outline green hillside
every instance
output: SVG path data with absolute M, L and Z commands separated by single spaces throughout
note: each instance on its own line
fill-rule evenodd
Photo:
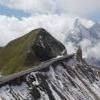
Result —
M 23 36 L 17 39 L 12 41 L 7 45 L 4 47 L 0 49 L 0 71 L 3 75 L 7 75 L 18 72 L 24 70 L 25 70 L 34 66 L 34 65 L 38 65 L 40 62 L 45 61 L 58 56 L 59 55 L 66 54 L 66 52 L 65 48 L 62 43 L 61 43 L 53 37 L 45 30 L 41 28 L 34 30 Z
M 2 74 L 9 75 L 7 74 L 12 74 L 12 73 L 27 69 L 27 68 L 31 67 L 29 66 L 26 64 L 25 64 L 27 55 L 26 55 L 28 51 L 28 49 L 34 42 L 36 38 L 36 37 L 40 30 L 38 29 L 39 30 L 34 30 L 29 33 L 26 35 L 15 40 L 10 42 L 7 46 L 4 47 L 0 53 L 0 72 L 2 72 Z M 36 63 L 36 61 L 33 61 L 34 62 Z M 36 60 L 36 58 L 34 59 Z

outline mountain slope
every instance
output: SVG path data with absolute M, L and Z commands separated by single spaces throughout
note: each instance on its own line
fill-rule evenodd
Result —
M 85 27 L 80 21 L 79 19 L 76 19 L 74 23 L 74 25 L 73 29 L 69 31 L 70 32 L 66 34 L 68 34 L 68 37 L 67 37 L 69 41 L 73 42 L 77 44 L 79 44 L 82 40 L 87 39 L 91 41 L 92 42 L 94 42 L 100 39 L 100 36 L 98 30 L 97 31 L 98 28 L 99 29 L 100 27 L 100 26 L 99 26 L 95 24 L 91 27 L 89 28 Z M 96 29 L 96 26 L 97 28 L 97 29 Z
M 61 54 L 66 52 L 64 51 L 66 51 L 64 46 L 58 41 L 51 36 L 47 31 L 41 28 L 39 29 L 37 29 L 30 32 L 24 36 L 12 41 L 6 46 L 4 47 L 0 53 L 0 71 L 1 73 L 6 75 L 8 74 L 12 74 L 12 73 L 27 69 L 33 66 L 34 65 L 36 65 L 40 63 L 41 61 L 50 59 L 59 55 L 63 55 Z M 54 49 L 55 48 L 57 49 Z
M 10 43 L 4 48 L 3 49 L 3 50 L 0 54 L 0 67 L 1 73 L 3 71 L 5 73 L 11 74 L 9 73 L 16 71 L 16 69 L 19 69 L 17 71 L 22 70 L 19 68 L 23 68 L 23 65 L 25 67 L 23 64 L 25 59 L 23 58 L 27 57 L 25 55 L 26 50 L 24 49 L 29 47 L 26 46 L 28 46 L 33 42 L 31 41 L 35 41 L 35 38 L 37 37 L 35 37 L 37 33 L 37 30 L 36 32 L 35 30 L 33 35 L 32 32 L 29 34 L 21 38 L 15 40 Z
M 34 71 L 26 76 L 18 79 L 22 81 L 15 80 L 9 84 L 5 84 L 7 85 L 1 87 L 0 90 L 0 98 L 6 100 L 28 100 L 100 100 L 100 94 L 99 96 L 100 90 L 100 79 L 97 77 L 95 72 L 93 71 L 96 70 L 91 67 L 93 66 L 89 66 L 81 57 L 82 57 L 82 51 L 81 53 L 79 49 L 77 52 L 77 53 L 71 56 L 67 56 L 66 58 L 59 60 L 55 61 L 51 64 L 46 67 L 36 71 Z M 45 64 L 48 63 L 50 62 L 45 62 Z M 17 84 L 20 82 L 20 83 L 18 86 Z M 25 78 L 24 79 L 24 80 L 21 79 Z

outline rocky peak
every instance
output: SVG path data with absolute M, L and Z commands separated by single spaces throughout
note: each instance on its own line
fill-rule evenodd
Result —
M 39 32 L 35 41 L 34 45 L 31 46 L 32 49 L 30 49 L 34 51 L 36 56 L 42 61 L 43 61 L 50 60 L 48 59 L 54 58 L 60 55 L 61 56 L 65 55 L 66 54 L 66 50 L 63 44 L 61 43 L 52 36 L 44 29 L 40 28 L 39 31 Z
M 80 25 L 81 23 L 78 18 L 76 18 L 74 23 L 74 27 L 76 27 Z
M 76 58 L 78 61 L 82 60 L 82 50 L 80 46 L 79 46 L 77 51 L 76 54 Z

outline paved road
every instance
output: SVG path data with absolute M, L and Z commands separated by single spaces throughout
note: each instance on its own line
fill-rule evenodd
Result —
M 56 58 L 43 62 L 38 66 L 34 66 L 34 68 L 31 68 L 25 71 L 22 71 L 8 76 L 2 77 L 0 79 L 0 86 L 1 86 L 11 81 L 26 75 L 32 72 L 38 71 L 47 67 L 55 62 L 63 60 L 74 56 L 72 55 L 68 55 L 70 56 L 59 57 L 61 58 Z

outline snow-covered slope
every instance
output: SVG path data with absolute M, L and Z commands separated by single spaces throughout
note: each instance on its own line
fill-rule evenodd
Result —
M 35 72 L 33 72 L 26 76 L 26 81 L 22 81 L 21 84 L 17 85 L 16 84 L 12 85 L 12 83 L 8 84 L 7 85 L 0 88 L 0 100 L 100 100 L 100 94 L 99 96 L 100 90 L 100 83 L 99 79 L 96 75 L 93 68 L 90 67 L 92 66 L 87 65 L 87 64 L 84 60 L 80 58 L 79 54 L 78 53 L 73 56 L 69 56 L 69 57 L 60 61 L 55 62 L 47 67 Z M 16 83 L 17 83 L 18 79 L 17 81 L 13 81 Z

